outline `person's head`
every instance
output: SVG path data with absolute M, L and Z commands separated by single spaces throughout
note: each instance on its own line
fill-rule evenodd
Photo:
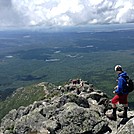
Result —
M 121 66 L 122 65 L 116 65 L 115 68 L 115 70 L 118 74 L 123 72 L 123 70 Z

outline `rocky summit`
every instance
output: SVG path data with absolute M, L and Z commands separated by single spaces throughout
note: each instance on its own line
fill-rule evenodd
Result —
M 21 106 L 17 109 L 12 110 L 1 120 L 0 129 L 0 134 L 134 134 L 134 111 L 128 111 L 128 118 L 124 119 L 118 118 L 117 121 L 111 121 L 106 117 L 106 113 L 111 112 L 111 105 L 108 96 L 100 90 L 96 90 L 93 85 L 83 81 L 83 83 L 77 83 L 73 81 L 63 86 L 59 86 L 50 90 L 48 90 L 46 86 L 41 83 L 36 86 L 44 86 L 44 90 L 45 94 L 44 99 L 40 100 L 41 101 L 36 101 L 28 106 L 27 107 Z M 119 104 L 118 110 L 121 111 L 122 109 Z

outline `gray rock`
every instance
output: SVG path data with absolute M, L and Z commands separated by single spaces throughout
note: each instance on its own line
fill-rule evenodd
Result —
M 127 122 L 127 118 L 126 121 L 124 119 L 124 122 L 126 122 L 126 123 L 123 127 L 118 130 L 117 134 L 133 134 L 134 132 L 134 118 L 131 119 Z M 122 122 L 123 122 L 123 121 L 122 121 Z
M 77 104 L 77 105 L 81 107 L 88 108 L 90 107 L 88 102 L 85 98 L 77 96 L 78 95 L 72 94 L 65 94 L 67 95 L 63 95 L 60 99 L 57 107 L 61 107 L 62 106 L 68 102 L 73 102 Z
M 56 86 L 52 86 L 54 87 L 49 91 L 48 98 L 45 100 L 40 101 L 36 101 L 32 104 L 26 107 L 22 106 L 16 110 L 16 109 L 11 110 L 1 121 L 0 128 L 0 134 L 133 134 L 134 132 L 134 111 L 129 111 L 128 114 L 128 119 L 124 120 L 118 118 L 116 122 L 110 120 L 105 116 L 105 112 L 110 110 L 111 108 L 109 104 L 109 100 L 106 94 L 99 90 L 95 90 L 92 85 L 88 84 L 84 84 L 84 87 L 81 88 L 81 93 L 78 95 L 74 92 L 68 90 L 64 93 L 58 90 L 57 90 Z M 62 87 L 66 89 L 68 88 Z
M 96 133 L 103 132 L 103 129 L 101 128 L 105 127 L 106 128 L 108 123 L 104 121 L 105 122 L 101 122 L 101 119 L 99 114 L 98 113 L 98 112 L 93 111 L 88 108 L 79 107 L 77 104 L 73 103 L 68 103 L 64 105 L 64 109 L 57 117 L 61 126 L 62 130 L 61 128 L 58 132 L 60 134 L 75 134 L 92 133 Z
M 9 114 L 6 115 L 1 121 L 1 126 L 4 131 L 7 130 L 12 129 L 14 125 L 16 120 L 17 111 L 18 110 L 14 109 L 10 111 Z
M 91 92 L 89 95 L 89 98 L 93 98 L 92 99 L 97 101 L 98 103 L 102 97 L 106 97 L 102 92 L 100 93 L 93 91 L 95 92 Z
M 19 119 L 16 120 L 14 125 L 14 129 L 15 133 L 19 134 L 28 133 L 30 131 L 39 131 L 42 125 L 42 123 L 45 119 L 44 116 L 42 116 L 39 112 L 40 110 L 39 109 L 35 109 L 35 110 L 30 113 L 30 114 L 23 116 Z

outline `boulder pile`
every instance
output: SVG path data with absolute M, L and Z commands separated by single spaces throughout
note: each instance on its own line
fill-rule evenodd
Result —
M 111 121 L 107 118 L 105 114 L 111 110 L 111 105 L 110 105 L 108 96 L 106 94 L 99 90 L 94 89 L 93 85 L 83 81 L 83 84 L 77 83 L 70 83 L 63 86 L 60 86 L 50 91 L 48 90 L 44 100 L 36 101 L 32 104 L 26 107 L 22 106 L 18 109 L 14 109 L 9 112 L 1 121 L 0 130 L 0 134 L 130 134 L 134 133 L 134 111 L 129 111 L 128 115 L 129 117 L 127 120 L 119 119 L 116 121 Z M 56 96 L 49 96 L 55 91 Z M 46 93 L 47 88 L 45 88 Z

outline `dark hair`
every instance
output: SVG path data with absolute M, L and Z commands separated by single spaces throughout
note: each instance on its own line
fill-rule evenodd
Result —
M 115 67 L 115 71 L 123 71 L 122 67 L 120 66 L 122 65 L 116 65 Z
M 117 71 L 122 71 L 122 68 L 121 67 L 117 67 L 116 70 Z

